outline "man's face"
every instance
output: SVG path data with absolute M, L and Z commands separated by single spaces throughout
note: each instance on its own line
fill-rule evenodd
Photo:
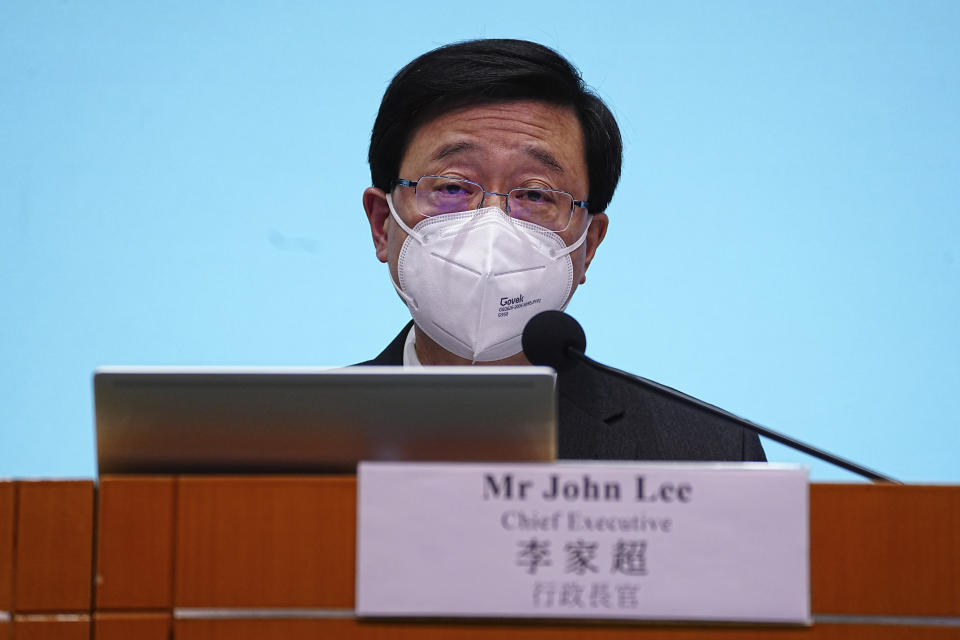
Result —
M 534 101 L 517 101 L 460 109 L 443 114 L 421 126 L 410 141 L 402 160 L 398 177 L 414 181 L 425 175 L 440 175 L 464 178 L 481 184 L 486 191 L 505 193 L 516 187 L 536 187 L 563 190 L 572 194 L 576 200 L 587 199 L 589 186 L 582 131 L 576 116 L 571 109 Z M 394 281 L 399 282 L 397 267 L 400 250 L 407 235 L 389 214 L 384 192 L 375 188 L 365 190 L 363 200 L 369 221 L 378 259 L 388 263 Z M 604 213 L 593 214 L 585 242 L 571 254 L 574 270 L 574 289 L 585 281 L 585 272 L 606 231 L 607 218 Z M 414 189 L 398 186 L 393 192 L 393 202 L 399 216 L 411 227 L 424 219 L 416 209 Z M 569 246 L 580 237 L 587 225 L 589 216 L 584 209 L 578 207 L 568 228 L 559 234 Z M 487 196 L 483 206 L 506 207 L 502 197 Z

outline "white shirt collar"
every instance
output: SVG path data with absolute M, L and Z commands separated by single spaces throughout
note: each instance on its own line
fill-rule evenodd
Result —
M 403 353 L 403 366 L 409 366 L 416 367 L 423 366 L 417 355 L 415 347 L 415 331 L 416 325 L 412 325 L 407 335 L 404 346 Z

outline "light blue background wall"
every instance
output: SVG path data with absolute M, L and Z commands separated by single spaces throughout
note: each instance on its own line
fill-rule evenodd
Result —
M 960 196 L 960 4 L 953 2 L 607 2 L 590 11 L 583 2 L 379 3 L 249 2 L 6 2 L 0 9 L 0 476 L 92 476 L 95 470 L 90 372 L 100 364 L 346 364 L 375 356 L 408 317 L 374 254 L 359 199 L 369 180 L 365 147 L 381 94 L 394 73 L 414 56 L 448 41 L 477 37 L 521 37 L 541 41 L 569 56 L 619 117 L 626 143 L 623 182 L 610 208 L 610 233 L 569 310 L 585 325 L 593 357 L 670 385 L 909 481 L 960 482 L 960 337 Z M 814 479 L 851 478 L 816 462 Z M 769 444 L 771 460 L 809 460 Z

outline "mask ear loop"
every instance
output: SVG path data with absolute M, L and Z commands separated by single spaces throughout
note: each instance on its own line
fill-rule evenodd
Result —
M 403 221 L 397 212 L 392 201 L 392 194 L 388 193 L 385 197 L 392 217 L 399 226 L 405 231 L 408 236 L 412 237 L 421 244 L 423 244 L 423 237 L 418 234 Z
M 397 213 L 392 202 L 392 195 L 388 193 L 386 199 L 389 209 L 394 220 L 408 235 L 422 244 L 422 238 L 409 227 L 405 224 Z M 419 310 L 419 307 L 414 298 L 402 290 L 400 286 L 394 278 L 392 273 L 388 268 L 388 273 L 391 283 L 399 296 L 405 303 L 409 307 L 414 310 Z
M 573 243 L 564 249 L 562 250 L 550 250 L 550 255 L 553 259 L 557 259 L 566 255 L 568 255 L 580 247 L 585 241 L 593 218 L 591 215 L 588 219 L 588 224 L 579 238 Z

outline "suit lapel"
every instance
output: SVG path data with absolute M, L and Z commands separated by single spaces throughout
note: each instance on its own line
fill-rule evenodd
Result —
M 361 366 L 369 365 L 384 366 L 398 366 L 403 365 L 403 354 L 406 338 L 413 323 L 411 320 L 384 350 L 374 359 L 360 363 Z
M 574 368 L 559 375 L 558 380 L 559 442 L 558 457 L 562 459 L 629 459 L 635 457 L 636 443 L 629 429 L 622 428 L 618 424 L 625 413 L 624 404 L 610 386 L 607 379 L 579 363 Z

